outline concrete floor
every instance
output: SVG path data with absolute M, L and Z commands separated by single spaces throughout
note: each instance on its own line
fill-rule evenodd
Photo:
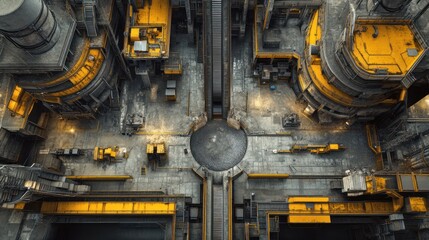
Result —
M 180 53 L 185 73 L 178 82 L 178 100 L 174 102 L 166 102 L 164 95 L 165 81 L 161 78 L 152 78 L 153 84 L 151 91 L 144 91 L 138 81 L 128 83 L 128 106 L 140 105 L 144 107 L 146 122 L 144 128 L 136 135 L 130 137 L 119 134 L 120 112 L 107 113 L 96 120 L 79 121 L 75 120 L 61 120 L 52 116 L 48 125 L 48 137 L 41 146 L 42 150 L 61 148 L 79 148 L 88 150 L 83 157 L 62 157 L 69 172 L 78 175 L 97 174 L 101 175 L 122 174 L 132 175 L 134 179 L 123 184 L 101 186 L 107 190 L 159 190 L 166 191 L 170 194 L 185 194 L 193 197 L 194 201 L 198 201 L 199 180 L 188 169 L 200 167 L 190 154 L 184 154 L 184 148 L 190 149 L 190 137 L 187 133 L 193 117 L 204 111 L 202 64 L 196 62 L 196 49 L 188 44 L 186 35 L 176 37 L 182 41 L 172 42 L 172 51 Z M 358 167 L 373 167 L 373 157 L 366 144 L 366 139 L 362 125 L 355 125 L 348 129 L 344 123 L 336 123 L 321 126 L 301 113 L 305 106 L 297 102 L 293 92 L 286 82 L 277 81 L 277 90 L 271 91 L 268 86 L 259 86 L 251 76 L 251 38 L 247 35 L 244 47 L 239 48 L 236 40 L 233 46 L 233 59 L 234 73 L 232 103 L 234 108 L 246 110 L 250 123 L 247 131 L 253 135 L 248 137 L 248 150 L 242 162 L 238 164 L 239 168 L 248 172 L 277 172 L 297 174 L 341 174 L 346 169 Z M 288 148 L 295 143 L 309 144 L 342 143 L 347 149 L 343 152 L 324 155 L 314 155 L 305 153 L 286 155 L 273 154 L 271 150 Z M 148 161 L 145 152 L 147 142 L 163 142 L 167 145 L 168 161 L 154 172 L 147 168 L 147 175 L 141 175 L 141 167 L 148 166 Z M 92 161 L 92 149 L 96 146 L 105 147 L 112 146 L 127 147 L 130 158 L 113 163 Z M 281 117 L 286 113 L 298 113 L 302 122 L 299 128 L 287 130 L 292 136 L 274 135 L 285 130 L 281 127 Z M 189 104 L 189 117 L 187 110 Z

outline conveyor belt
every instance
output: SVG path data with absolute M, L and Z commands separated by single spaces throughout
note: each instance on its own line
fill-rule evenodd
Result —
M 222 115 L 222 105 L 223 87 L 222 89 L 223 81 L 223 71 L 222 62 L 223 64 L 222 48 L 223 44 L 222 43 L 223 36 L 222 31 L 223 27 L 222 20 L 222 0 L 212 0 L 211 5 L 211 18 L 212 24 L 211 26 L 212 40 L 212 87 L 213 115 Z
M 223 231 L 224 222 L 223 224 L 224 218 L 224 190 L 223 185 L 213 185 L 213 220 L 212 224 L 213 228 L 213 232 L 212 239 L 215 240 L 219 240 L 223 239 Z
M 204 63 L 205 67 L 206 107 L 209 119 L 216 118 L 226 118 L 229 108 L 230 64 L 230 1 L 215 0 L 211 0 L 205 4 L 204 27 L 204 47 L 205 59 Z

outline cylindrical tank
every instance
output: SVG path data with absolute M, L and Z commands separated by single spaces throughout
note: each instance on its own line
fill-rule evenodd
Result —
M 381 0 L 381 4 L 383 7 L 384 8 L 389 11 L 398 11 L 402 9 L 412 1 L 409 0 Z
M 60 35 L 60 30 L 54 15 L 42 0 L 0 0 L 0 32 L 17 47 L 25 50 L 33 54 L 40 54 L 46 52 L 54 46 L 58 40 Z

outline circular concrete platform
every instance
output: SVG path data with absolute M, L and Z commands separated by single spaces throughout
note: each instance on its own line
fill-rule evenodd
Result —
M 247 149 L 247 137 L 244 131 L 231 128 L 227 125 L 226 121 L 218 120 L 214 120 L 209 122 L 202 128 L 192 134 L 190 144 L 192 153 L 196 161 L 203 166 L 214 171 L 221 171 L 229 169 L 233 167 L 241 161 L 245 154 Z

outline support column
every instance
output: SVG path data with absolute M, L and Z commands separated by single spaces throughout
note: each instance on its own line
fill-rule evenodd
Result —
M 149 75 L 149 71 L 147 67 L 145 65 L 141 64 L 141 66 L 139 63 L 139 66 L 136 66 L 135 71 L 137 77 L 142 81 L 143 81 L 143 86 L 145 89 L 149 89 L 151 87 L 151 83 Z
M 244 0 L 243 7 L 242 20 L 240 26 L 240 38 L 243 38 L 245 35 L 246 24 L 247 18 L 248 6 L 249 0 Z
M 263 28 L 264 30 L 269 28 L 271 18 L 272 14 L 272 12 L 274 5 L 274 1 L 276 0 L 268 0 L 268 2 L 265 9 L 264 22 Z
M 429 221 L 424 221 L 423 219 L 423 221 L 419 226 L 418 235 L 418 239 L 420 240 L 429 239 Z
M 116 5 L 119 12 L 121 16 L 121 17 L 125 17 L 125 11 L 123 5 L 122 0 L 116 0 Z
M 190 4 L 190 0 L 185 0 L 185 7 L 187 19 L 187 24 L 188 34 L 192 34 L 193 32 L 193 27 L 192 14 Z

